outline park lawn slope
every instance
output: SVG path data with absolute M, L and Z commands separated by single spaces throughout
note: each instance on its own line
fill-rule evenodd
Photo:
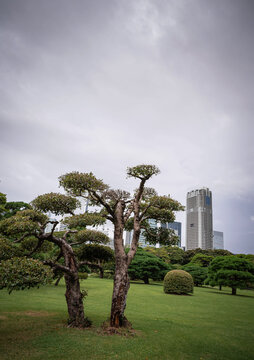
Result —
M 230 295 L 230 289 L 221 292 L 216 289 L 208 288 L 195 288 L 193 296 L 181 296 L 164 294 L 162 284 L 147 285 L 139 283 L 132 283 L 128 297 L 126 315 L 137 331 L 137 335 L 133 337 L 103 336 L 98 331 L 98 327 L 109 317 L 113 280 L 93 278 L 82 281 L 82 288 L 88 289 L 88 296 L 85 301 L 85 308 L 86 314 L 93 322 L 93 327 L 88 330 L 70 329 L 66 327 L 67 312 L 64 294 L 65 288 L 62 282 L 58 287 L 52 285 L 36 289 L 14 292 L 10 295 L 5 291 L 0 291 L 0 349 L 1 359 L 70 359 L 129 359 L 168 359 L 177 360 L 183 359 L 222 360 L 226 359 L 239 360 L 253 359 L 254 349 L 254 291 L 238 291 L 239 295 L 235 296 Z

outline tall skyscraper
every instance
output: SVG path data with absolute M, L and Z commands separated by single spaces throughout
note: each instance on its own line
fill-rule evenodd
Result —
M 187 200 L 186 215 L 187 219 L 186 224 L 186 248 L 187 250 L 199 248 L 204 249 L 213 249 L 213 228 L 212 205 L 212 194 L 207 187 L 202 189 L 194 190 L 187 193 Z
M 213 249 L 224 249 L 224 245 L 223 232 L 218 231 L 214 231 L 213 234 L 214 235 L 213 238 Z

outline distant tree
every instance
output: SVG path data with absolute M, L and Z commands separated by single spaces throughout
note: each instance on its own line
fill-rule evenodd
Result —
M 254 255 L 252 254 L 238 254 L 234 255 L 240 258 L 242 258 L 251 262 L 254 264 Z
M 169 263 L 170 261 L 170 259 L 168 255 L 167 248 L 167 247 L 162 246 L 158 248 L 157 248 L 154 246 L 149 246 L 144 248 L 145 251 L 152 254 L 156 256 L 165 262 L 165 263 Z
M 203 250 L 199 248 L 196 249 L 188 250 L 184 252 L 183 257 L 183 261 L 182 259 L 183 265 L 184 265 L 190 262 L 191 260 L 194 256 L 195 255 L 199 253 L 203 254 Z
M 27 209 L 32 209 L 31 205 L 27 203 L 20 201 L 11 202 L 7 202 L 7 198 L 5 194 L 1 193 L 0 194 L 0 220 L 6 218 L 10 217 L 14 215 L 19 211 Z
M 208 267 L 210 263 L 213 259 L 213 258 L 214 257 L 210 256 L 200 253 L 196 253 L 198 254 L 194 255 L 189 264 L 194 264 L 203 267 Z
M 171 264 L 181 264 L 183 263 L 184 255 L 185 251 L 180 248 L 176 246 L 169 246 L 165 248 L 168 254 L 170 261 Z
M 145 284 L 149 284 L 149 279 L 156 280 L 162 280 L 168 271 L 172 269 L 172 266 L 164 262 L 156 256 L 140 248 L 139 248 L 136 253 L 132 262 L 129 267 L 128 271 L 129 275 L 132 280 L 143 280 Z
M 232 295 L 236 295 L 237 288 L 245 288 L 254 283 L 254 265 L 250 262 L 244 259 L 234 256 L 221 256 L 213 259 L 209 266 L 208 271 L 208 279 L 204 282 L 212 286 L 218 285 L 221 286 L 227 286 L 232 288 Z
M 106 263 L 114 261 L 114 253 L 112 249 L 110 247 L 97 244 L 84 244 L 78 248 L 76 253 L 80 261 L 87 266 L 92 269 L 98 269 L 100 274 L 100 278 L 103 278 L 104 274 L 104 267 Z
M 183 261 L 182 263 L 183 265 L 189 263 L 196 254 L 201 254 L 214 257 L 221 256 L 226 256 L 233 255 L 230 251 L 221 249 L 210 249 L 204 250 L 200 248 L 195 248 L 197 249 L 188 250 L 184 252 L 183 257 Z
M 233 253 L 227 250 L 221 249 L 211 249 L 207 250 L 203 250 L 206 252 L 203 252 L 207 255 L 215 257 L 220 256 L 228 256 L 233 255 Z
M 33 209 L 28 209 L 18 212 L 14 215 L 0 221 L 0 234 L 5 237 L 5 241 L 0 241 L 0 254 L 3 253 L 1 262 L 0 283 L 2 288 L 7 287 L 9 291 L 20 289 L 46 283 L 49 276 L 47 269 L 51 268 L 54 273 L 64 274 L 66 289 L 65 293 L 69 317 L 69 326 L 74 327 L 83 327 L 89 325 L 90 321 L 84 317 L 83 296 L 80 290 L 78 273 L 83 264 L 79 259 L 82 255 L 82 250 L 79 251 L 79 257 L 76 255 L 77 249 L 87 243 L 108 243 L 108 237 L 103 233 L 93 230 L 86 229 L 87 226 L 103 224 L 106 219 L 97 213 L 87 213 L 75 216 L 74 212 L 80 205 L 79 201 L 75 198 L 68 195 L 54 193 L 50 193 L 39 196 L 31 202 Z M 62 232 L 57 232 L 56 227 L 60 221 L 50 220 L 44 213 L 50 212 L 58 216 L 70 215 L 64 220 L 69 230 Z M 39 251 L 45 251 L 47 254 L 46 259 L 41 261 L 33 259 Z M 53 249 L 51 252 L 52 256 L 48 258 L 49 242 Z M 14 276 L 7 276 L 6 273 L 13 273 L 19 280 L 18 285 Z M 52 226 L 51 230 L 46 233 L 45 231 L 48 224 Z M 40 271 L 44 265 L 45 271 Z M 40 273 L 45 274 L 40 278 Z M 37 273 L 35 270 L 36 266 L 38 269 Z M 19 252 L 18 257 L 15 251 Z M 17 275 L 20 269 L 20 276 Z M 31 281 L 26 280 L 30 277 Z
M 184 256 L 184 250 L 183 250 L 177 246 L 162 246 L 158 248 L 149 246 L 150 247 L 146 247 L 145 250 L 157 256 L 165 262 L 167 263 L 176 264 L 182 264 Z
M 182 266 L 182 270 L 186 271 L 187 272 L 193 277 L 194 285 L 197 286 L 201 286 L 203 285 L 205 280 L 207 277 L 208 271 L 207 267 L 202 267 L 195 264 L 189 263 L 189 264 Z

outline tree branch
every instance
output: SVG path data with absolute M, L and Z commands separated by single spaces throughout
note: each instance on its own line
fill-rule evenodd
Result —
M 44 239 L 39 239 L 37 244 L 35 248 L 27 255 L 30 256 L 38 250 L 42 245 L 44 241 Z
M 58 264 L 57 264 L 52 261 L 48 260 L 43 262 L 44 264 L 49 266 L 53 268 L 54 269 L 60 270 L 64 272 L 69 274 L 70 275 L 74 275 L 74 274 L 68 267 Z
M 89 192 L 90 196 L 91 196 L 96 200 L 103 206 L 105 207 L 105 208 L 112 217 L 114 216 L 114 213 L 112 209 L 102 198 L 102 197 L 98 195 L 95 191 L 90 190 Z
M 102 269 L 102 268 L 103 267 L 98 264 L 92 263 L 88 261 L 83 261 L 78 264 L 78 268 L 82 266 L 83 265 L 87 265 L 95 268 Z
M 79 231 L 75 230 L 68 230 L 68 232 L 67 230 L 63 236 L 63 239 L 66 240 L 67 235 L 71 233 L 76 233 Z
M 140 222 L 142 220 L 144 215 L 145 215 L 147 211 L 152 205 L 150 203 L 149 206 L 148 204 L 140 215 L 139 218 Z
M 132 212 L 134 207 L 133 200 L 131 200 L 131 203 L 127 210 L 125 215 L 124 216 L 124 223 L 126 223 L 126 222 L 129 218 Z
M 13 243 L 18 243 L 25 239 L 28 235 L 29 236 L 36 235 L 34 234 L 26 233 L 22 235 L 21 238 L 14 240 Z

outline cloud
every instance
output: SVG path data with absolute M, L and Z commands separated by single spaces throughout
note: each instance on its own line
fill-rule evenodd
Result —
M 253 6 L 250 1 L 197 1 L 193 4 L 184 0 L 158 1 L 86 1 L 76 0 L 72 2 L 65 0 L 35 2 L 31 0 L 17 1 L 2 0 L 0 7 L 1 78 L 0 89 L 1 162 L 2 166 L 1 187 L 10 199 L 29 201 L 40 193 L 57 190 L 58 185 L 57 176 L 72 170 L 91 171 L 114 187 L 130 190 L 136 187 L 136 183 L 125 178 L 125 167 L 141 163 L 155 163 L 162 169 L 161 175 L 153 179 L 150 184 L 163 194 L 169 193 L 184 204 L 187 191 L 197 187 L 207 186 L 214 192 L 215 223 L 228 224 L 222 230 L 228 233 L 232 244 L 237 243 L 228 221 L 229 199 L 246 202 L 253 197 L 254 149 L 252 137 L 254 126 L 252 119 L 254 83 L 252 79 L 254 60 L 253 37 L 254 33 Z M 254 213 L 248 205 L 249 217 Z M 180 218 L 185 222 L 183 213 Z

